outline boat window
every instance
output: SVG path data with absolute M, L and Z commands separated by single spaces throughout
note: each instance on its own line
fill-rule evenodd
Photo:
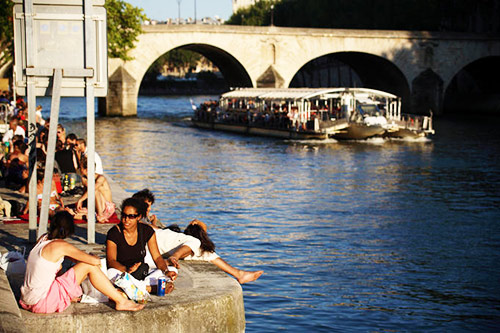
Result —
M 375 116 L 378 111 L 379 113 L 379 110 L 377 106 L 375 105 L 358 105 L 360 113 L 363 115 L 371 116 Z

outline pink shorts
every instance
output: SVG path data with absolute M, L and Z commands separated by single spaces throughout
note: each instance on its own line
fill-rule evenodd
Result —
M 47 313 L 62 312 L 71 304 L 71 300 L 82 295 L 82 290 L 79 284 L 76 283 L 76 279 L 74 269 L 70 268 L 67 272 L 55 279 L 50 288 L 46 297 L 34 305 L 26 305 L 21 299 L 20 302 L 21 306 L 25 309 L 35 313 Z
M 115 213 L 115 204 L 112 202 L 105 202 L 105 208 L 103 212 L 101 214 L 97 214 L 97 220 L 100 221 L 107 222 L 111 216 Z

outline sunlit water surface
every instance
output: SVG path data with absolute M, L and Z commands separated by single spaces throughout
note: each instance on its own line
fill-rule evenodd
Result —
M 195 129 L 188 124 L 191 110 L 187 97 L 139 97 L 138 118 L 96 118 L 96 148 L 103 159 L 105 172 L 130 193 L 147 187 L 153 190 L 157 199 L 154 210 L 165 224 L 177 223 L 184 227 L 189 220 L 195 217 L 206 221 L 219 254 L 234 266 L 249 270 L 263 269 L 266 273 L 257 281 L 243 286 L 246 315 L 246 330 L 250 332 L 299 331 L 322 332 L 395 331 L 494 331 L 500 329 L 500 139 L 496 119 L 463 120 L 457 119 L 439 119 L 435 120 L 436 136 L 420 142 L 373 140 L 366 142 L 300 142 L 245 136 Z M 61 122 L 72 132 L 85 137 L 85 106 L 82 99 L 62 99 Z M 47 111 L 51 100 L 38 99 Z M 195 98 L 196 103 L 216 96 L 200 96 Z

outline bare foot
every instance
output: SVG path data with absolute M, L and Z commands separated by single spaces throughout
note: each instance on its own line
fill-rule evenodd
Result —
M 136 304 L 135 302 L 128 300 L 123 299 L 121 302 L 117 303 L 116 304 L 115 309 L 119 311 L 138 311 L 144 308 L 145 304 Z
M 69 208 L 70 207 L 65 207 L 64 210 L 65 210 L 71 214 L 71 215 L 75 216 L 76 214 L 73 209 Z
M 242 284 L 254 281 L 258 279 L 263 273 L 263 271 L 261 270 L 259 271 L 240 271 L 242 272 L 241 277 L 240 277 L 237 279 L 240 284 Z
M 81 220 L 87 219 L 86 218 L 86 214 L 78 213 L 77 212 L 74 216 L 74 219 Z
M 168 282 L 166 283 L 165 294 L 169 294 L 173 291 L 175 287 L 173 282 Z
M 78 296 L 80 297 L 76 297 L 71 299 L 71 303 L 77 303 L 81 301 L 82 297 L 83 296 Z

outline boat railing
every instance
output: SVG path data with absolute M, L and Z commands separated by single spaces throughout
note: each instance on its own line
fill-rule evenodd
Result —
M 404 128 L 415 131 L 421 131 L 429 133 L 434 133 L 432 125 L 432 116 L 428 116 L 408 114 L 402 114 L 401 121 L 404 125 Z

